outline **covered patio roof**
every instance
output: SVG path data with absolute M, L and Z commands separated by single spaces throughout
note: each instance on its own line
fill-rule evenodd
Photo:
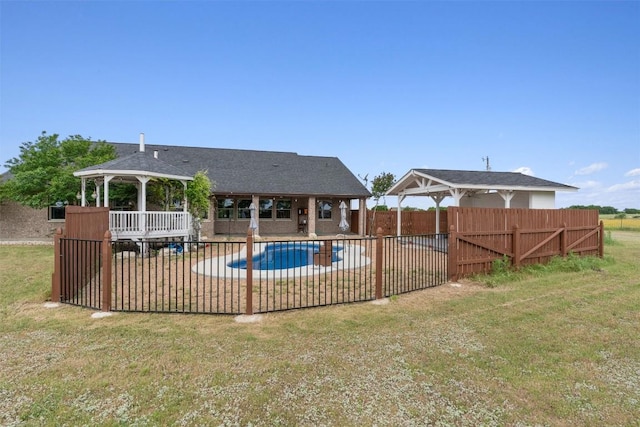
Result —
M 434 169 L 412 169 L 396 182 L 385 195 L 398 196 L 398 234 L 400 229 L 401 203 L 408 196 L 427 196 L 432 198 L 436 205 L 436 227 L 439 227 L 439 210 L 440 204 L 445 197 L 454 197 L 454 206 L 459 206 L 461 198 L 467 195 L 494 193 L 499 194 L 504 201 L 504 207 L 509 209 L 511 200 L 516 192 L 533 191 L 551 192 L 562 191 L 577 191 L 578 188 L 515 172 L 475 171 Z
M 402 199 L 407 196 L 429 196 L 440 201 L 445 197 L 454 197 L 457 206 L 461 197 L 470 193 L 476 194 L 495 191 L 501 194 L 506 194 L 518 191 L 578 191 L 576 187 L 558 183 L 515 172 L 474 171 L 429 169 L 412 169 L 398 180 L 386 194 L 396 196 Z

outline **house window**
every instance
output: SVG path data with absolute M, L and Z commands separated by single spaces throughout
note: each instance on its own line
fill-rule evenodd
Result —
M 217 219 L 231 219 L 233 216 L 234 200 L 230 198 L 224 199 L 217 199 Z
M 292 203 L 290 199 L 281 199 L 276 202 L 276 219 L 291 219 L 291 213 Z
M 273 217 L 273 200 L 269 198 L 265 199 L 260 199 L 259 202 L 259 218 L 262 219 L 272 219 Z
M 65 219 L 65 208 L 64 204 L 60 203 L 56 203 L 56 205 L 50 206 L 48 210 L 48 220 L 51 221 L 64 221 Z
M 245 218 L 249 219 L 251 213 L 249 208 L 252 202 L 251 199 L 240 199 L 238 200 L 238 204 L 237 217 L 240 219 Z
M 332 201 L 328 200 L 320 200 L 318 204 L 319 204 L 318 213 L 318 218 L 321 219 L 331 219 L 332 215 Z

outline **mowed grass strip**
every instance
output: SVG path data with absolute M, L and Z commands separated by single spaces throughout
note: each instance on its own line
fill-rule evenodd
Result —
M 366 303 L 295 311 L 265 315 L 259 324 L 236 323 L 232 316 L 124 314 L 93 320 L 92 311 L 70 306 L 47 310 L 53 254 L 52 247 L 0 246 L 0 425 L 393 425 L 454 425 L 458 426 L 557 425 L 636 425 L 640 415 L 640 265 L 640 233 L 611 233 L 616 245 L 606 245 L 605 258 L 586 270 L 562 272 L 536 271 L 516 276 L 513 281 L 489 287 L 469 281 L 402 295 L 381 306 Z

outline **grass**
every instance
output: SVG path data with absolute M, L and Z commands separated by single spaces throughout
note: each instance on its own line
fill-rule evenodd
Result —
M 391 298 L 388 305 L 357 304 L 270 314 L 257 324 L 236 323 L 228 316 L 121 314 L 94 320 L 89 310 L 68 306 L 52 309 L 43 307 L 49 295 L 53 249 L 39 246 L 0 246 L 0 425 L 266 425 L 386 425 L 523 426 L 533 425 L 574 426 L 637 426 L 640 415 L 640 247 L 640 234 L 612 231 L 603 260 L 577 260 L 515 274 L 510 279 L 490 285 L 468 280 Z

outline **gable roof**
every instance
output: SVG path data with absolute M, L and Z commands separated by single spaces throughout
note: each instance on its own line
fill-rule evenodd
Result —
M 371 197 L 370 192 L 366 188 L 337 157 L 305 156 L 292 152 L 286 152 L 177 146 L 145 144 L 145 153 L 149 153 L 153 159 L 153 152 L 157 151 L 158 159 L 181 170 L 191 176 L 200 171 L 206 171 L 214 186 L 212 193 L 222 195 L 248 195 L 333 196 L 348 198 Z M 120 160 L 139 152 L 140 144 L 126 143 L 108 143 L 114 146 Z
M 550 181 L 516 172 L 475 171 L 429 169 L 412 169 L 395 183 L 386 195 L 434 195 L 439 193 L 446 196 L 450 195 L 450 189 L 464 189 L 478 191 L 575 191 L 579 188 Z

